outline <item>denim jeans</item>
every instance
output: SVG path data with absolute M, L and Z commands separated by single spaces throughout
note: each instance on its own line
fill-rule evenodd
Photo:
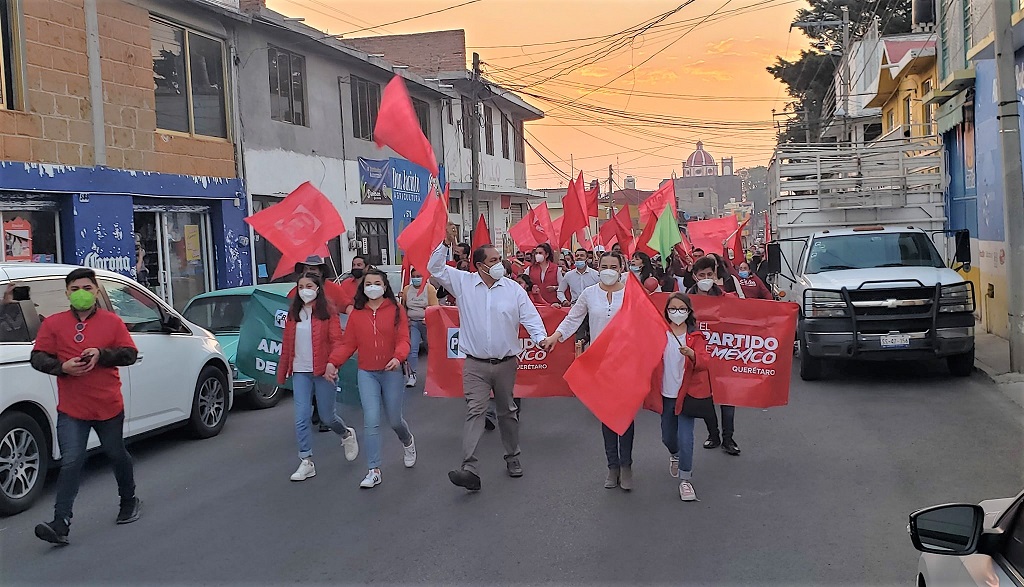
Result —
M 634 430 L 635 424 L 631 423 L 625 434 L 621 436 L 602 423 L 602 431 L 608 466 L 610 468 L 631 467 L 632 463 L 632 452 L 634 436 Z
M 298 455 L 301 460 L 312 456 L 312 429 L 311 422 L 313 397 L 316 397 L 317 410 L 321 424 L 329 425 L 336 434 L 344 436 L 347 432 L 347 426 L 336 411 L 337 385 L 323 377 L 315 376 L 310 373 L 293 373 L 292 377 L 293 391 L 293 401 L 295 409 L 295 431 L 299 450 Z
M 421 343 L 427 340 L 427 334 L 425 322 L 422 320 L 409 320 L 410 334 L 410 353 L 407 360 L 411 373 L 417 373 L 419 359 L 419 355 Z
M 710 437 L 718 439 L 732 439 L 734 434 L 735 406 L 725 405 L 720 405 L 722 425 L 721 437 L 719 436 L 718 419 L 712 411 L 710 418 L 704 419 Z
M 683 414 L 675 415 L 675 408 L 676 398 L 668 398 L 663 396 L 663 409 L 661 417 L 662 441 L 671 454 L 679 458 L 679 479 L 688 481 L 692 476 L 694 445 L 694 418 Z
M 81 471 L 86 459 L 86 451 L 90 429 L 95 430 L 100 441 L 103 450 L 112 463 L 114 474 L 117 481 L 119 495 L 123 503 L 135 499 L 135 485 L 132 459 L 126 449 L 123 437 L 124 412 L 108 420 L 96 421 L 80 420 L 58 412 L 57 429 L 57 436 L 62 457 L 60 471 L 57 482 L 55 509 L 55 519 L 71 520 L 74 502 L 79 490 L 81 478 Z
M 403 374 L 401 370 L 389 371 L 366 371 L 359 368 L 357 377 L 361 402 L 364 416 L 364 434 L 363 445 L 370 470 L 380 468 L 381 462 L 381 450 L 380 427 L 383 411 L 387 418 L 390 426 L 396 433 L 403 446 L 407 446 L 412 442 L 413 437 L 403 416 L 403 405 L 405 400 Z

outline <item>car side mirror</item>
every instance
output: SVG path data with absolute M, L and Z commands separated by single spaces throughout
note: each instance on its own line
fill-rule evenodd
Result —
M 172 314 L 167 314 L 164 319 L 164 330 L 168 332 L 180 332 L 184 329 L 184 324 L 179 316 Z
M 955 252 L 954 257 L 955 262 L 965 266 L 968 271 L 972 260 L 971 252 L 970 235 L 968 230 L 959 230 L 954 233 Z
M 976 553 L 983 529 L 984 510 L 981 506 L 969 504 L 949 504 L 922 509 L 910 515 L 909 529 L 914 547 L 921 552 L 941 555 L 964 556 Z
M 782 254 L 781 245 L 778 243 L 768 243 L 766 247 L 766 255 L 763 263 L 767 268 L 767 273 L 772 274 L 777 274 L 781 273 L 782 261 Z

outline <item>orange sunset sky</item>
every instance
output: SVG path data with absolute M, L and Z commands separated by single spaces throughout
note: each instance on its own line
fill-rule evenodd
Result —
M 467 59 L 479 51 L 487 78 L 506 85 L 532 84 L 523 91 L 561 101 L 579 99 L 568 109 L 528 95 L 523 98 L 549 113 L 544 120 L 527 123 L 527 140 L 564 173 L 583 169 L 586 178 L 607 178 L 609 163 L 615 166 L 617 182 L 632 174 L 640 189 L 655 189 L 659 181 L 677 172 L 699 139 L 714 157 L 734 156 L 737 168 L 768 163 L 776 138 L 771 109 L 781 112 L 788 96 L 765 69 L 777 55 L 795 56 L 807 43 L 801 31 L 788 29 L 797 9 L 807 5 L 803 0 L 695 0 L 648 31 L 610 52 L 601 37 L 620 32 L 678 7 L 682 0 L 480 0 L 440 13 L 361 32 L 354 31 L 457 5 L 467 0 L 268 0 L 268 7 L 289 16 L 304 17 L 306 24 L 334 33 L 364 36 L 462 28 L 466 31 Z M 565 186 L 566 181 L 526 148 L 530 188 Z M 551 64 L 586 56 L 593 52 L 582 68 L 574 63 L 560 77 L 537 84 L 555 72 Z M 592 113 L 594 107 L 626 112 L 644 118 L 629 120 Z M 589 39 L 553 44 L 540 44 L 583 38 Z

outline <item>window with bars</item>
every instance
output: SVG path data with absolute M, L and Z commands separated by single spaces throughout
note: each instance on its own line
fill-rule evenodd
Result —
M 969 49 L 973 46 L 973 30 L 972 13 L 971 0 L 963 0 L 962 7 L 964 47 L 965 51 Z
M 451 197 L 449 200 L 448 212 L 454 214 L 462 214 L 462 199 L 455 197 Z
M 221 40 L 152 18 L 151 23 L 151 47 L 153 63 L 155 106 L 158 129 L 196 135 L 228 138 L 224 57 L 224 46 Z
M 430 112 L 429 104 L 427 102 L 413 98 L 412 101 L 414 109 L 422 131 L 425 137 L 429 140 L 430 138 L 430 126 L 429 122 Z
M 16 57 L 17 37 L 18 30 L 17 23 L 20 22 L 15 12 L 15 3 L 10 0 L 0 0 L 0 109 L 15 109 L 19 107 L 19 102 L 16 97 L 18 75 L 20 68 Z
M 468 149 L 472 149 L 472 133 L 473 115 L 471 105 L 467 99 L 463 99 L 461 102 L 462 108 L 462 120 L 461 120 L 463 144 L 464 148 Z
M 353 136 L 358 139 L 373 140 L 373 130 L 376 123 L 381 97 L 380 86 L 373 82 L 351 75 L 351 96 L 353 124 Z
M 308 125 L 305 100 L 306 91 L 305 76 L 305 60 L 303 56 L 270 45 L 268 53 L 271 109 L 271 116 L 273 120 L 304 126 Z
M 501 115 L 501 129 L 502 151 L 502 156 L 505 160 L 510 158 L 510 139 L 509 135 L 510 131 L 510 127 L 508 118 L 503 112 Z
M 493 113 L 493 109 L 488 106 L 484 106 L 484 130 L 485 152 L 489 155 L 494 155 L 494 136 Z
M 939 18 L 939 42 L 940 64 L 940 78 L 944 79 L 949 74 L 950 68 L 949 54 L 950 50 L 949 37 L 949 24 L 948 9 L 945 2 L 938 2 L 938 7 L 940 11 Z
M 525 149 L 524 124 L 522 120 L 514 120 L 515 131 L 515 135 L 514 139 L 515 143 L 515 162 L 525 162 Z

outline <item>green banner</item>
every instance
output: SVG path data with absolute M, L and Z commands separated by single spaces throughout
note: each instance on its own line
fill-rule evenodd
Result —
M 236 365 L 239 371 L 260 383 L 276 385 L 284 328 L 290 301 L 287 297 L 256 289 L 248 302 L 240 329 L 236 360 Z M 338 399 L 349 405 L 359 405 L 359 399 L 357 383 L 357 363 L 355 356 L 339 368 L 339 382 L 343 392 Z M 283 387 L 291 388 L 290 378 Z

